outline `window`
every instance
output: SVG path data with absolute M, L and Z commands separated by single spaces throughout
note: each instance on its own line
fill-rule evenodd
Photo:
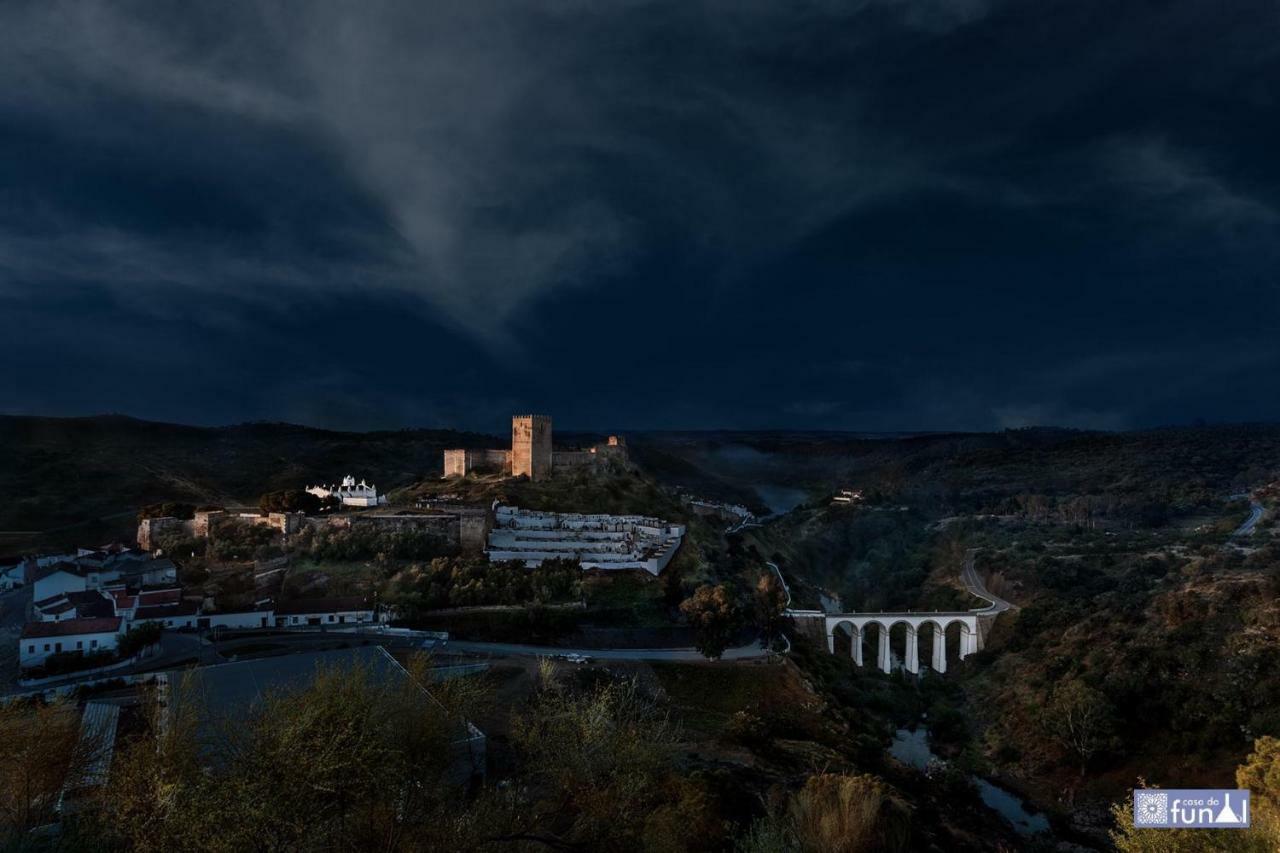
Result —
M 43 647 L 44 652 L 49 652 L 50 650 L 50 645 L 48 644 L 44 644 Z
M 28 649 L 28 653 L 30 654 L 34 654 L 35 652 L 35 648 L 34 644 L 29 644 Z
M 83 649 L 83 641 L 76 641 L 76 647 L 78 650 Z
M 328 619 L 329 622 L 333 622 L 335 621 L 335 617 L 333 614 L 329 614 Z
M 90 641 L 90 647 L 93 648 L 97 648 L 99 642 L 95 639 Z

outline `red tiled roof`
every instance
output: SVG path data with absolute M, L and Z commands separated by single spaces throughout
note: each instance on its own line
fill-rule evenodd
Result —
M 61 600 L 60 602 L 53 604 L 46 605 L 40 608 L 42 612 L 48 615 L 58 615 L 76 609 L 76 605 L 68 600 Z
M 103 618 L 115 616 L 115 610 L 110 599 L 97 590 L 88 590 L 83 592 L 72 592 L 67 594 L 68 601 L 75 606 L 79 616 L 83 618 Z
M 171 588 L 151 591 L 144 591 L 140 593 L 138 603 L 143 606 L 152 606 L 164 604 L 171 604 L 180 602 L 182 598 L 182 588 Z
M 156 606 L 139 607 L 134 611 L 133 621 L 158 620 L 175 617 L 195 615 L 199 610 L 199 606 L 193 602 L 181 602 L 176 604 L 168 604 Z
M 25 625 L 21 635 L 22 639 L 62 636 L 97 633 L 115 633 L 119 631 L 122 621 L 120 617 L 105 617 L 101 618 L 89 618 L 73 619 L 56 622 L 30 622 Z

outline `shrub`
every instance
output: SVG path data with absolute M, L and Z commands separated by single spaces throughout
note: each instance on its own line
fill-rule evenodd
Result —
M 42 665 L 25 671 L 24 676 L 30 678 L 42 678 L 71 673 L 114 663 L 117 659 L 115 653 L 110 650 L 100 650 L 86 654 L 80 651 L 66 651 L 49 655 Z
M 161 623 L 152 621 L 147 621 L 131 627 L 118 641 L 118 650 L 120 657 L 125 658 L 131 657 L 146 647 L 159 641 L 163 631 Z
M 325 506 L 325 502 L 320 498 L 302 489 L 291 489 L 266 493 L 261 496 L 259 502 L 259 508 L 263 513 L 278 512 L 303 512 L 311 514 L 317 513 Z
M 887 785 L 876 777 L 868 775 L 821 774 L 810 777 L 803 788 L 792 797 L 789 809 L 791 822 L 801 850 L 814 853 L 853 853 L 870 850 L 906 850 L 910 832 L 905 810 L 890 795 Z

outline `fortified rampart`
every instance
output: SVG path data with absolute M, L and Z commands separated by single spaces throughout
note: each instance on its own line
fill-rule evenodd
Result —
M 345 525 L 353 529 L 360 528 L 372 529 L 382 532 L 396 532 L 408 530 L 426 531 L 440 536 L 452 544 L 460 544 L 460 520 L 457 514 L 433 514 L 389 514 L 383 515 L 361 514 L 347 517 Z M 321 524 L 327 520 L 321 519 Z
M 155 550 L 157 538 L 164 533 L 182 530 L 188 522 L 172 517 L 158 517 L 140 519 L 137 534 L 138 547 L 145 551 Z
M 512 457 L 510 450 L 492 449 L 454 449 L 444 451 L 444 477 L 459 477 L 471 472 L 489 472 L 502 473 L 511 469 Z
M 272 512 L 265 516 L 255 513 L 230 513 L 224 510 L 202 510 L 195 513 L 193 519 L 185 520 L 172 517 L 145 518 L 140 520 L 136 538 L 140 549 L 153 551 L 157 546 L 157 538 L 164 533 L 179 532 L 194 538 L 209 538 L 216 533 L 216 524 L 223 519 L 233 519 L 243 523 L 274 528 L 284 535 L 290 535 L 300 530 L 306 521 L 306 515 L 300 512 L 286 513 Z
M 552 451 L 552 464 L 554 469 L 558 469 L 590 465 L 597 461 L 595 454 L 589 451 Z
M 496 449 L 445 449 L 443 456 L 443 477 L 463 477 L 471 473 L 506 473 L 512 476 L 527 476 L 533 480 L 545 479 L 557 469 L 569 469 L 595 465 L 607 460 L 626 463 L 628 455 L 625 438 L 614 435 L 609 436 L 606 443 L 579 450 L 553 450 L 552 417 L 541 415 L 521 415 L 512 417 L 512 441 L 510 450 Z

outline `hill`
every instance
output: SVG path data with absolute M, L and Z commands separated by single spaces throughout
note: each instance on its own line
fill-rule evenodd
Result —
M 115 416 L 64 419 L 0 416 L 0 492 L 9 497 L 0 507 L 0 531 L 46 531 L 110 516 L 130 516 L 138 507 L 162 500 L 222 503 L 255 503 L 262 492 L 337 480 L 349 473 L 372 482 L 384 491 L 440 475 L 444 448 L 494 446 L 496 437 L 448 430 L 406 430 L 390 432 L 348 433 L 275 423 L 259 423 L 210 428 L 156 423 Z M 32 537 L 10 534 L 9 544 Z

